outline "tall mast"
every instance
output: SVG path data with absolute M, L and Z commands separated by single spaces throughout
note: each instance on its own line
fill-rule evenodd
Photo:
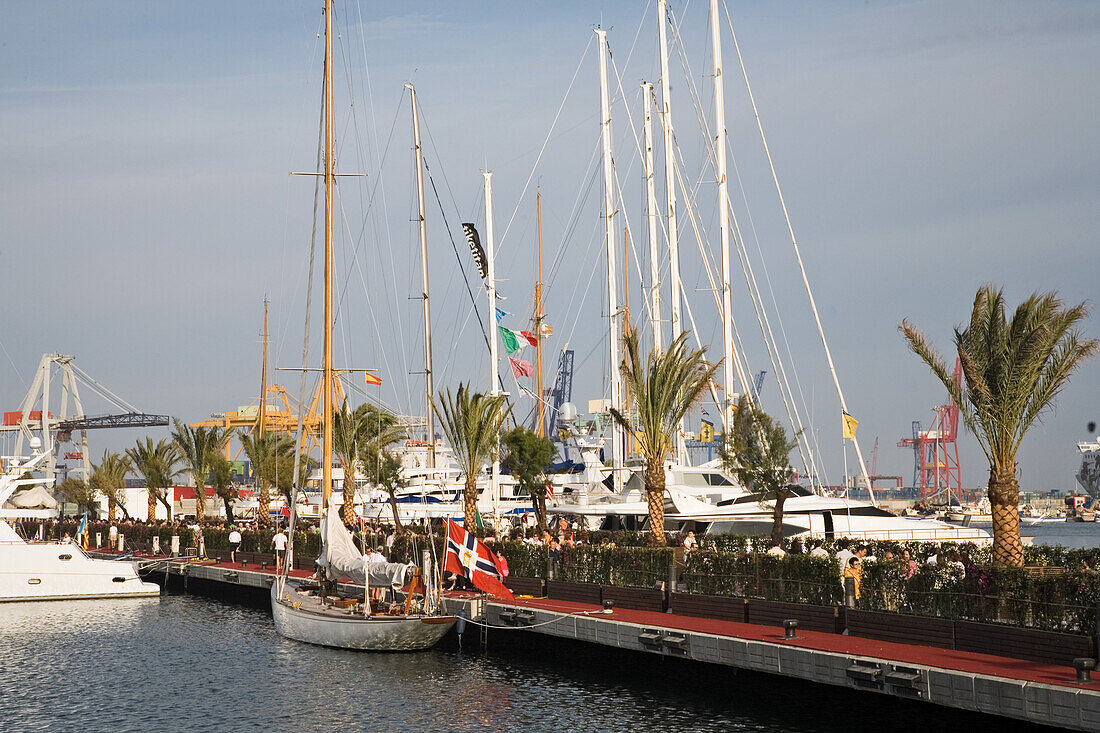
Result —
M 489 303 L 487 311 L 488 328 L 491 335 L 490 342 L 490 394 L 495 396 L 501 393 L 499 389 L 498 340 L 496 322 L 495 247 L 493 217 L 491 171 L 483 171 L 486 241 L 487 272 L 488 288 L 487 294 Z M 489 497 L 491 501 L 496 502 L 498 498 L 498 479 L 500 471 L 499 453 L 495 450 L 491 473 Z
M 435 468 L 435 427 L 433 403 L 434 390 L 428 268 L 427 261 L 427 247 L 426 216 L 423 173 L 424 168 L 415 87 L 407 82 L 406 87 L 410 92 L 411 102 L 417 190 L 423 310 L 426 391 L 426 440 L 428 444 L 428 468 Z
M 667 203 L 667 241 L 669 260 L 671 339 L 675 339 L 683 330 L 681 323 L 681 289 L 678 248 L 676 181 L 675 175 L 676 165 L 674 131 L 671 113 L 671 93 L 667 35 L 667 0 L 658 0 L 657 5 L 660 52 L 662 99 L 661 117 L 663 124 L 665 164 L 665 179 Z M 686 463 L 687 453 L 684 437 L 684 422 L 682 418 L 677 431 L 676 450 L 677 463 Z
M 722 302 L 723 362 L 723 403 L 720 407 L 724 429 L 728 431 L 732 424 L 735 385 L 734 378 L 732 315 L 730 285 L 730 264 L 728 190 L 726 158 L 726 135 L 724 105 L 724 86 L 718 0 L 710 0 L 714 82 L 715 86 L 716 146 L 719 222 L 722 264 L 722 280 L 721 284 Z
M 537 393 L 536 408 L 538 417 L 537 422 L 537 432 L 540 437 L 546 437 L 545 414 L 545 408 L 543 402 L 543 383 L 542 352 L 543 284 L 542 255 L 541 202 L 541 191 L 537 189 L 537 234 L 538 256 L 538 278 L 535 288 L 535 317 L 534 321 L 536 342 L 536 387 Z
M 267 373 L 268 324 L 268 300 L 265 296 L 264 303 L 264 324 L 262 365 L 261 386 L 259 406 L 259 411 L 257 421 L 257 432 L 261 437 L 265 429 L 266 411 Z M 229 449 L 227 441 L 226 448 L 227 453 Z
M 661 329 L 661 303 L 657 230 L 657 207 L 655 187 L 653 145 L 652 114 L 652 103 L 653 87 L 651 83 L 645 82 L 641 84 L 643 97 L 643 111 L 644 173 L 646 189 L 646 212 L 648 228 L 650 271 L 650 297 L 651 321 L 654 349 L 660 349 L 663 345 Z
M 617 289 L 616 244 L 614 185 L 614 171 L 612 155 L 611 122 L 607 67 L 608 47 L 605 29 L 595 29 L 599 46 L 599 60 L 603 164 L 605 233 L 608 287 L 608 312 L 610 397 L 611 407 L 619 409 L 622 403 L 619 367 L 621 362 L 620 349 L 621 330 L 616 323 L 619 313 Z M 623 430 L 616 421 L 612 421 L 612 468 L 613 486 L 616 494 L 622 491 L 623 444 Z
M 332 489 L 333 409 L 333 282 L 334 268 L 333 235 L 334 155 L 333 54 L 332 48 L 333 21 L 333 0 L 325 0 L 325 63 L 324 72 L 325 138 L 324 171 L 325 193 L 325 223 L 324 308 L 323 404 L 322 483 L 322 494 L 323 506 L 327 511 Z

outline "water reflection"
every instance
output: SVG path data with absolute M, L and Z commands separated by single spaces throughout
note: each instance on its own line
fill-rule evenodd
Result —
M 171 596 L 155 601 L 0 604 L 0 655 L 5 661 L 0 687 L 5 730 L 240 731 L 279 729 L 393 731 L 510 731 L 568 733 L 579 731 L 809 731 L 933 730 L 947 723 L 977 725 L 994 722 L 941 709 L 755 675 L 738 676 L 726 668 L 669 663 L 598 648 L 558 647 L 528 638 L 512 644 L 503 632 L 492 632 L 489 656 L 447 649 L 415 654 L 363 654 L 309 646 L 278 637 L 266 612 L 195 597 Z M 1012 721 L 997 721 L 1000 730 L 1011 730 Z

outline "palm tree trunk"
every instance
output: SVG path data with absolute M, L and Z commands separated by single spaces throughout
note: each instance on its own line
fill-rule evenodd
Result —
M 148 485 L 147 489 L 148 495 L 147 505 L 148 519 L 150 522 L 155 521 L 157 502 L 157 495 L 154 487 Z
M 476 473 L 472 473 L 466 476 L 464 491 L 464 521 L 466 530 L 476 535 L 480 536 L 477 525 L 477 498 Z
M 785 499 L 787 498 L 787 490 L 783 489 L 777 494 L 773 514 L 773 524 L 771 534 L 771 539 L 773 546 L 777 546 L 781 544 L 782 538 L 782 524 Z
M 1024 555 L 1019 533 L 1019 487 L 1014 470 L 999 470 L 994 466 L 989 474 L 988 497 L 991 503 L 993 524 L 993 556 L 995 565 L 1023 567 Z
M 222 496 L 222 498 L 226 514 L 227 524 L 231 526 L 234 524 L 235 517 L 234 516 L 229 496 Z
M 270 496 L 270 490 L 266 480 L 261 479 L 260 484 L 259 506 L 256 513 L 256 521 L 258 527 L 266 527 L 270 522 L 269 512 Z
M 394 521 L 395 531 L 400 532 L 402 531 L 402 526 L 400 521 L 399 514 L 394 492 L 390 491 L 389 494 L 389 502 L 392 510 Z
M 196 522 L 200 527 L 201 533 L 201 526 L 205 520 L 205 487 L 200 479 L 196 479 L 195 483 L 196 501 L 195 508 Z
M 357 524 L 357 517 L 354 504 L 355 500 L 355 468 L 353 463 L 350 467 L 344 463 L 343 492 L 343 505 L 341 511 L 342 518 L 346 526 L 350 529 L 354 529 Z
M 157 494 L 156 499 L 160 501 L 165 506 L 167 514 L 167 518 L 170 523 L 172 520 L 172 508 L 171 501 L 167 497 L 167 488 L 165 488 L 165 492 L 163 495 Z M 155 503 L 154 508 L 155 510 Z
M 547 512 L 546 505 L 547 497 L 545 487 L 542 492 L 537 496 L 535 506 L 539 532 L 540 537 L 547 532 Z
M 116 508 L 115 503 L 113 496 L 108 495 L 108 521 L 113 522 L 115 519 L 115 512 Z
M 664 506 L 665 476 L 663 464 L 663 456 L 658 456 L 647 461 L 645 477 L 645 486 L 647 494 L 650 529 L 649 544 L 653 546 L 662 547 L 667 545 L 664 530 Z

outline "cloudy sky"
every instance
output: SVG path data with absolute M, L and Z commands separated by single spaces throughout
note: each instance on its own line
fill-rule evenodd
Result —
M 314 170 L 320 93 L 320 2 L 0 3 L 0 258 L 5 297 L 0 322 L 0 404 L 15 410 L 42 352 L 74 353 L 83 369 L 140 408 L 192 420 L 249 403 L 258 393 L 263 299 L 272 301 L 271 364 L 291 368 L 301 361 L 315 179 L 287 173 Z M 729 2 L 729 10 L 847 399 L 867 457 L 879 437 L 879 472 L 912 478 L 912 454 L 894 444 L 946 397 L 926 368 L 907 351 L 895 327 L 908 316 L 945 349 L 982 282 L 1002 284 L 1011 303 L 1036 290 L 1056 290 L 1069 302 L 1097 299 L 1100 216 L 1100 144 L 1095 133 L 1100 103 L 1100 6 L 1090 2 Z M 338 214 L 338 363 L 381 370 L 385 385 L 371 394 L 402 411 L 423 413 L 422 340 L 409 104 L 404 82 L 416 84 L 425 139 L 436 386 L 487 382 L 488 360 L 465 282 L 485 305 L 458 223 L 473 220 L 485 234 L 481 170 L 493 170 L 498 275 L 510 326 L 527 329 L 535 271 L 535 187 L 541 185 L 547 310 L 556 333 L 548 343 L 547 372 L 565 346 L 576 351 L 575 403 L 605 396 L 607 364 L 597 70 L 593 27 L 608 28 L 613 60 L 615 160 L 623 210 L 631 230 L 630 313 L 644 319 L 642 279 L 648 248 L 636 132 L 641 133 L 641 81 L 659 82 L 654 2 L 417 4 L 360 1 L 337 4 L 338 168 L 367 176 L 341 179 Z M 723 28 L 733 208 L 761 287 L 775 294 L 774 327 L 781 317 L 803 409 L 835 483 L 844 473 L 837 403 L 746 96 L 729 29 Z M 681 171 L 705 252 L 717 258 L 716 189 L 705 143 L 714 117 L 707 3 L 671 3 L 678 27 L 671 76 Z M 1022 449 L 1024 487 L 1069 489 L 1088 421 L 1100 419 L 1100 364 L 1084 367 Z M 701 341 L 721 353 L 720 329 L 693 227 L 681 217 L 682 277 Z M 768 370 L 762 397 L 770 412 L 784 412 L 736 257 L 732 281 L 735 314 L 751 370 Z M 962 438 L 964 485 L 984 485 L 983 459 L 971 437 Z M 130 443 L 137 434 L 94 434 L 93 454 Z M 285 371 L 276 378 L 296 394 L 298 377 Z M 1100 336 L 1095 315 L 1085 331 Z

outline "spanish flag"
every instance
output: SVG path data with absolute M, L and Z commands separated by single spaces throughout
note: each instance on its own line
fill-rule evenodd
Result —
M 845 411 L 842 412 L 843 422 L 843 437 L 846 439 L 854 439 L 856 431 L 858 426 L 858 422 L 855 418 Z
M 368 386 L 373 385 L 378 386 L 382 385 L 382 379 L 368 372 L 365 375 L 365 381 Z

